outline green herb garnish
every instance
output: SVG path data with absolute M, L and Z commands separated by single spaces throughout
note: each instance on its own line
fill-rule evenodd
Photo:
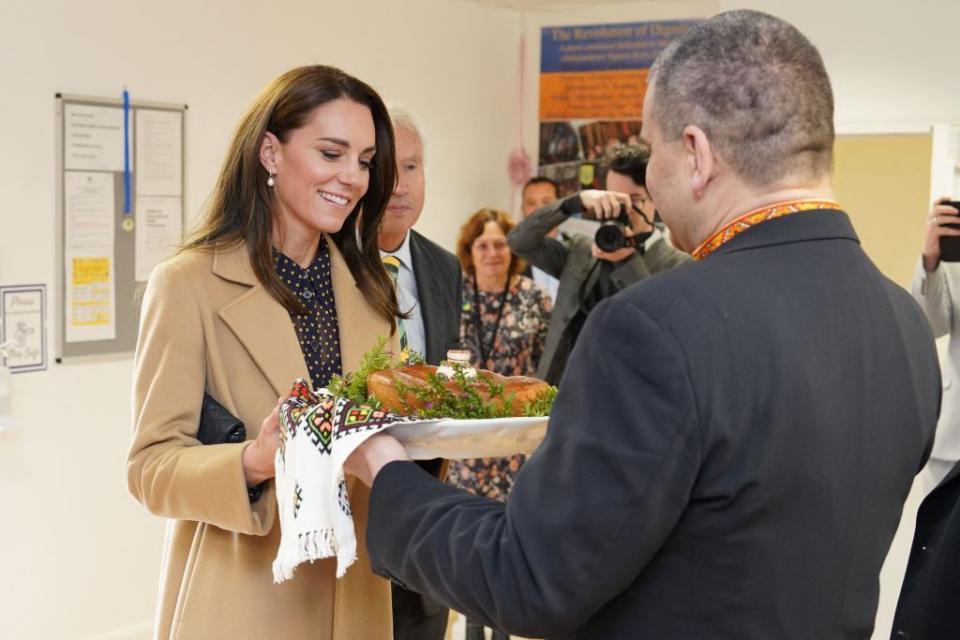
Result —
M 361 358 L 359 366 L 356 372 L 348 373 L 343 376 L 333 375 L 327 389 L 335 396 L 344 397 L 353 402 L 379 408 L 379 401 L 374 397 L 368 397 L 367 386 L 367 380 L 370 374 L 376 371 L 393 368 L 390 357 L 385 348 L 388 340 L 385 336 L 381 336 L 374 348 L 364 354 Z
M 425 385 L 411 386 L 397 380 L 393 382 L 408 415 L 414 415 L 423 418 L 486 419 L 512 416 L 513 394 L 505 394 L 504 386 L 481 374 L 474 378 L 468 378 L 461 367 L 454 365 L 454 390 L 447 387 L 448 380 L 435 374 L 428 375 Z M 386 350 L 387 338 L 381 337 L 374 348 L 363 355 L 357 371 L 340 376 L 334 375 L 327 388 L 336 396 L 344 397 L 353 402 L 379 409 L 380 403 L 376 396 L 368 395 L 367 380 L 370 374 L 377 371 L 424 363 L 423 356 L 413 352 L 406 362 L 401 364 L 393 364 Z M 547 416 L 557 392 L 556 387 L 550 386 L 531 401 L 525 403 L 522 412 L 524 416 Z M 421 407 L 414 409 L 409 406 L 407 399 L 413 396 Z
M 551 385 L 546 389 L 536 396 L 533 400 L 529 401 L 524 404 L 523 415 L 528 416 L 545 416 L 549 415 L 554 401 L 557 395 L 557 387 Z

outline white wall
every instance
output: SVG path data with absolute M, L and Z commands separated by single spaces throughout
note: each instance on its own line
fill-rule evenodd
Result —
M 837 129 L 839 133 L 927 131 L 933 122 L 960 123 L 960 55 L 957 48 L 957 28 L 960 23 L 960 2 L 953 0 L 865 0 L 850 2 L 831 0 L 719 0 L 720 9 L 749 8 L 764 11 L 788 20 L 809 37 L 820 50 L 830 75 L 835 96 Z
M 228 0 L 141 2 L 113 0 L 6 0 L 0 4 L 0 75 L 3 85 L 0 115 L 4 153 L 0 154 L 0 284 L 46 282 L 52 304 L 55 293 L 54 93 L 117 97 L 126 83 L 134 99 L 187 103 L 187 210 L 196 213 L 209 192 L 232 129 L 254 94 L 275 75 L 295 65 L 319 62 L 340 66 L 416 112 L 431 136 L 427 207 L 421 228 L 449 246 L 458 226 L 471 210 L 486 204 L 506 206 L 509 194 L 505 160 L 516 129 L 513 113 L 519 30 L 516 13 L 446 0 L 328 2 Z M 0 638 L 142 637 L 148 632 L 157 587 L 163 527 L 125 493 L 124 460 L 130 432 L 130 357 L 117 357 L 79 364 L 52 365 L 49 371 L 15 376 L 14 409 L 18 430 L 0 434 L 0 479 L 5 507 L 0 519 Z

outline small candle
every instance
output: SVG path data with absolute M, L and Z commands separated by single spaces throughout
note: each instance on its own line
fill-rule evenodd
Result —
M 477 374 L 476 370 L 470 365 L 471 356 L 471 352 L 467 350 L 455 349 L 447 351 L 447 358 L 437 369 L 437 375 L 449 379 L 454 379 L 457 370 L 461 371 L 465 377 L 471 379 L 476 378 Z

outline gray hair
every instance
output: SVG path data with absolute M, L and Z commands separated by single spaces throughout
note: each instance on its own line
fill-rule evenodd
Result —
M 394 129 L 403 128 L 415 134 L 419 140 L 423 149 L 424 155 L 426 154 L 426 139 L 422 129 L 415 118 L 409 110 L 399 105 L 388 103 L 387 107 Z
M 756 186 L 769 187 L 788 177 L 820 178 L 830 171 L 834 138 L 832 89 L 821 56 L 813 44 L 792 25 L 774 16 L 750 10 L 724 12 L 690 29 L 661 52 L 650 71 L 650 81 L 655 91 L 653 109 L 666 140 L 676 140 L 687 124 L 703 129 L 715 150 L 742 179 Z

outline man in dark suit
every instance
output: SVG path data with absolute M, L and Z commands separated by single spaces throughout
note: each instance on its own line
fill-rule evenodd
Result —
M 698 260 L 644 280 L 600 304 L 590 315 L 559 389 L 545 441 L 523 469 L 505 506 L 439 484 L 408 461 L 398 441 L 379 433 L 355 451 L 345 469 L 372 485 L 367 542 L 374 571 L 427 593 L 473 617 L 524 636 L 554 638 L 740 640 L 870 638 L 878 596 L 878 576 L 914 476 L 927 458 L 936 422 L 940 379 L 932 335 L 922 312 L 906 292 L 878 272 L 861 248 L 848 217 L 833 201 L 829 179 L 833 138 L 831 87 L 819 53 L 803 35 L 778 18 L 749 10 L 720 14 L 691 28 L 663 51 L 650 71 L 641 133 L 652 149 L 646 183 L 675 242 Z
M 422 136 L 410 115 L 398 109 L 391 109 L 391 115 L 395 133 L 397 168 L 397 182 L 380 230 L 379 243 L 382 258 L 393 263 L 400 309 L 409 316 L 400 320 L 408 348 L 422 354 L 428 363 L 438 364 L 445 358 L 447 350 L 458 342 L 461 299 L 461 267 L 455 256 L 412 229 L 422 213 L 425 195 L 424 158 Z M 395 640 L 443 640 L 447 626 L 448 609 L 433 600 L 394 585 L 393 598 Z M 442 474 L 446 467 L 438 460 L 421 464 L 432 475 Z
M 941 336 L 949 334 L 948 353 L 944 363 L 944 389 L 936 440 L 927 466 L 919 479 L 920 486 L 936 486 L 923 500 L 918 510 L 913 541 L 892 628 L 891 640 L 938 640 L 944 638 L 960 638 L 960 558 L 960 465 L 956 461 L 960 454 L 960 386 L 951 383 L 960 367 L 960 325 L 954 321 L 957 310 L 957 284 L 960 280 L 960 263 L 941 261 L 940 239 L 959 233 L 946 224 L 960 223 L 960 211 L 943 200 L 935 202 L 925 221 L 924 247 L 915 271 L 912 292 L 930 322 L 934 335 Z
M 917 513 L 915 534 L 891 632 L 891 640 L 938 640 L 960 638 L 960 617 L 956 614 L 960 606 L 960 464 L 955 464 L 939 485 L 925 497 Z

